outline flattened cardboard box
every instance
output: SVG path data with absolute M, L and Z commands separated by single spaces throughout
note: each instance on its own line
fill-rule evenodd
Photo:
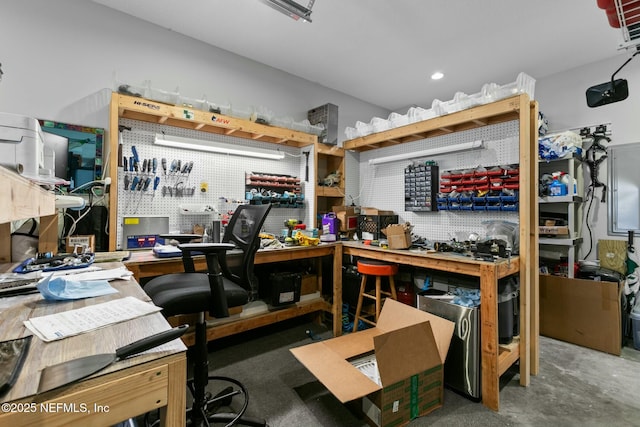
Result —
M 620 355 L 622 342 L 620 293 L 623 287 L 615 282 L 572 279 L 564 277 L 548 275 L 540 275 L 540 334 L 546 336 L 615 355 Z
M 425 415 L 443 405 L 443 367 L 452 337 L 455 323 L 388 298 L 384 304 L 376 327 L 291 349 L 295 357 L 342 403 L 362 398 L 362 408 L 369 424 L 379 426 L 402 426 L 418 416 Z M 348 361 L 352 359 L 375 352 L 381 381 L 380 385 L 371 380 Z

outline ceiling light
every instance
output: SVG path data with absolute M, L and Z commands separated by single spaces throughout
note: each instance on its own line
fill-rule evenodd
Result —
M 481 140 L 476 140 L 454 145 L 428 149 L 420 151 L 404 153 L 390 156 L 377 158 L 369 160 L 369 164 L 373 165 L 392 162 L 402 160 L 412 159 L 453 153 L 463 151 L 484 148 Z
M 312 22 L 310 17 L 315 0 L 309 0 L 308 6 L 305 7 L 292 0 L 260 0 L 264 3 L 276 10 L 292 18 L 296 21 L 300 19 L 305 22 Z
M 431 79 L 434 80 L 439 80 L 443 78 L 444 76 L 444 74 L 443 73 L 438 71 L 439 72 L 436 72 L 431 75 Z
M 284 153 L 280 152 L 275 152 L 271 150 L 265 150 L 253 148 L 251 150 L 243 148 L 233 148 L 227 144 L 189 138 L 184 138 L 173 136 L 169 136 L 162 134 L 156 134 L 154 142 L 157 145 L 186 149 L 225 154 L 266 159 L 280 160 L 284 158 Z

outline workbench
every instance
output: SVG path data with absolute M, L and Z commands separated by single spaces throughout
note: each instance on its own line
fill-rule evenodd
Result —
M 521 264 L 518 256 L 494 262 L 481 261 L 457 254 L 428 252 L 423 250 L 394 250 L 365 245 L 361 242 L 341 242 L 307 247 L 300 246 L 278 249 L 258 250 L 254 263 L 259 264 L 321 257 L 333 255 L 333 286 L 331 304 L 320 297 L 313 300 L 300 302 L 285 308 L 246 317 L 237 314 L 224 319 L 211 319 L 208 323 L 207 334 L 209 341 L 309 313 L 325 310 L 332 312 L 334 337 L 342 334 L 341 308 L 342 304 L 342 254 L 390 262 L 424 268 L 479 277 L 482 303 L 480 307 L 481 329 L 481 367 L 482 401 L 485 406 L 497 411 L 499 407 L 499 379 L 514 363 L 529 355 L 528 318 L 521 308 L 521 333 L 510 345 L 498 345 L 498 280 L 519 272 Z M 164 274 L 183 271 L 182 258 L 157 258 L 150 251 L 132 252 L 131 258 L 124 263 L 139 280 Z M 529 385 L 530 363 L 520 363 L 520 383 L 524 386 Z M 203 255 L 195 258 L 196 270 L 203 271 L 207 269 Z M 319 267 L 318 285 L 321 290 L 322 275 Z M 184 341 L 189 344 L 191 339 L 188 335 Z M 526 304 L 525 300 L 521 298 L 521 304 Z
M 333 333 L 335 337 L 342 333 L 342 245 L 338 243 L 322 243 L 317 246 L 295 246 L 276 249 L 262 249 L 257 252 L 255 258 L 255 264 L 266 264 L 308 259 L 316 259 L 317 267 L 317 296 L 299 302 L 273 311 L 263 310 L 251 315 L 241 313 L 222 319 L 208 319 L 208 325 L 216 327 L 207 327 L 207 340 L 213 340 L 307 314 L 316 313 L 330 312 L 333 320 Z M 131 257 L 124 263 L 138 281 L 170 273 L 183 272 L 182 257 L 159 258 L 153 255 L 152 251 L 132 251 Z M 331 303 L 326 301 L 321 295 L 322 285 L 322 257 L 330 256 L 332 260 L 333 281 Z M 207 271 L 205 256 L 194 256 L 194 264 L 196 271 Z M 188 346 L 193 344 L 193 334 L 188 333 L 182 338 Z
M 505 277 L 518 273 L 520 269 L 520 260 L 517 256 L 510 259 L 493 262 L 481 261 L 451 252 L 443 253 L 420 250 L 392 250 L 363 244 L 359 242 L 343 242 L 343 254 L 429 269 L 479 277 L 481 301 L 480 307 L 481 361 L 481 383 L 482 403 L 490 409 L 499 410 L 499 377 L 516 362 L 529 354 L 529 338 L 526 333 L 530 329 L 524 325 L 530 320 L 524 314 L 526 310 L 520 310 L 521 334 L 511 345 L 499 345 L 498 336 L 498 280 Z M 520 384 L 524 386 L 528 385 L 530 372 L 528 363 L 520 363 Z M 521 298 L 521 304 L 526 304 L 525 300 Z
M 41 394 L 36 394 L 41 370 L 46 366 L 94 354 L 114 352 L 116 348 L 170 328 L 162 313 L 152 314 L 78 335 L 47 343 L 36 337 L 32 339 L 26 360 L 14 386 L 2 399 L 3 410 L 0 414 L 0 425 L 19 427 L 40 425 L 55 426 L 109 426 L 152 410 L 160 409 L 163 426 L 184 426 L 186 422 L 186 346 L 179 340 L 174 340 L 160 347 L 115 363 L 84 380 Z M 133 296 L 145 301 L 151 301 L 134 280 L 118 280 L 110 282 L 120 293 L 100 297 L 61 302 L 46 302 L 39 293 L 0 299 L 0 341 L 19 338 L 32 334 L 22 323 L 29 318 L 70 310 L 129 296 Z

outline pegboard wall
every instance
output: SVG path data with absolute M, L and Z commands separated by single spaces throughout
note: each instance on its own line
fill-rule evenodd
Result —
M 245 200 L 245 172 L 252 172 L 288 175 L 301 178 L 302 193 L 306 195 L 306 190 L 313 188 L 312 174 L 308 183 L 304 181 L 304 170 L 305 160 L 302 151 L 309 150 L 273 144 L 254 142 L 239 138 L 125 119 L 120 119 L 119 124 L 132 128 L 121 133 L 122 155 L 128 159 L 133 156 L 132 147 L 136 148 L 141 168 L 145 159 L 157 159 L 156 173 L 125 172 L 122 167 L 118 167 L 118 180 L 117 239 L 118 249 L 122 249 L 123 235 L 123 216 L 163 215 L 169 217 L 169 232 L 191 233 L 195 224 L 208 225 L 215 217 L 211 214 L 182 214 L 180 206 L 191 205 L 218 208 L 221 197 L 226 200 L 225 209 L 232 210 L 237 203 Z M 155 145 L 154 140 L 157 133 L 173 136 L 226 143 L 244 147 L 275 150 L 285 153 L 284 160 L 275 160 L 206 152 Z M 279 233 L 286 219 L 293 218 L 307 221 L 310 197 L 305 197 L 304 208 L 272 208 L 264 227 L 268 232 Z M 173 160 L 180 160 L 183 166 L 188 162 L 194 162 L 190 173 L 164 173 L 161 163 L 164 157 L 169 168 Z M 131 182 L 135 176 L 152 179 L 147 190 L 131 190 Z M 153 190 L 155 178 L 159 178 L 157 188 Z M 125 175 L 128 175 L 128 185 L 125 189 Z M 205 186 L 207 191 L 201 191 Z
M 474 169 L 480 166 L 488 167 L 519 163 L 519 121 L 512 121 L 442 136 L 425 139 L 396 146 L 362 152 L 360 156 L 360 180 L 361 192 L 360 205 L 395 211 L 399 216 L 399 222 L 409 222 L 414 225 L 414 234 L 435 241 L 444 241 L 474 232 L 484 237 L 484 221 L 493 220 L 501 220 L 519 223 L 518 212 L 487 211 L 483 212 L 463 211 L 409 212 L 404 210 L 404 168 L 413 161 L 407 160 L 369 166 L 370 159 L 419 151 L 431 148 L 437 148 L 479 140 L 485 144 L 483 149 L 440 155 L 419 160 L 435 160 L 441 173 L 448 170 Z

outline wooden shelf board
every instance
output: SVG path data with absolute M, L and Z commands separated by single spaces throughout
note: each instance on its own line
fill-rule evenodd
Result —
M 344 197 L 344 188 L 335 187 L 317 186 L 316 192 L 317 196 L 322 197 L 337 197 L 341 198 Z
M 316 146 L 317 154 L 327 155 L 340 157 L 344 157 L 345 153 L 343 148 L 335 145 L 330 145 L 319 143 Z
M 503 374 L 519 359 L 520 353 L 519 351 L 520 341 L 519 337 L 514 337 L 512 343 L 505 345 L 499 345 L 498 366 L 498 370 L 499 376 Z
M 207 340 L 209 341 L 232 335 L 296 317 L 320 311 L 330 311 L 330 306 L 325 300 L 320 298 L 312 300 L 298 303 L 291 306 L 263 313 L 250 317 L 245 317 L 238 319 L 233 318 L 214 320 L 207 328 Z M 195 338 L 192 333 L 188 333 L 182 338 L 186 345 L 192 345 Z
M 433 137 L 519 119 L 520 95 L 473 108 L 411 124 L 385 131 L 345 141 L 343 145 L 346 150 L 364 151 Z
M 246 120 L 209 112 L 165 104 L 149 100 L 123 95 L 118 95 L 118 109 L 120 117 L 146 122 L 225 135 L 282 145 L 301 147 L 315 143 L 318 138 L 314 135 L 283 128 L 259 124 Z

